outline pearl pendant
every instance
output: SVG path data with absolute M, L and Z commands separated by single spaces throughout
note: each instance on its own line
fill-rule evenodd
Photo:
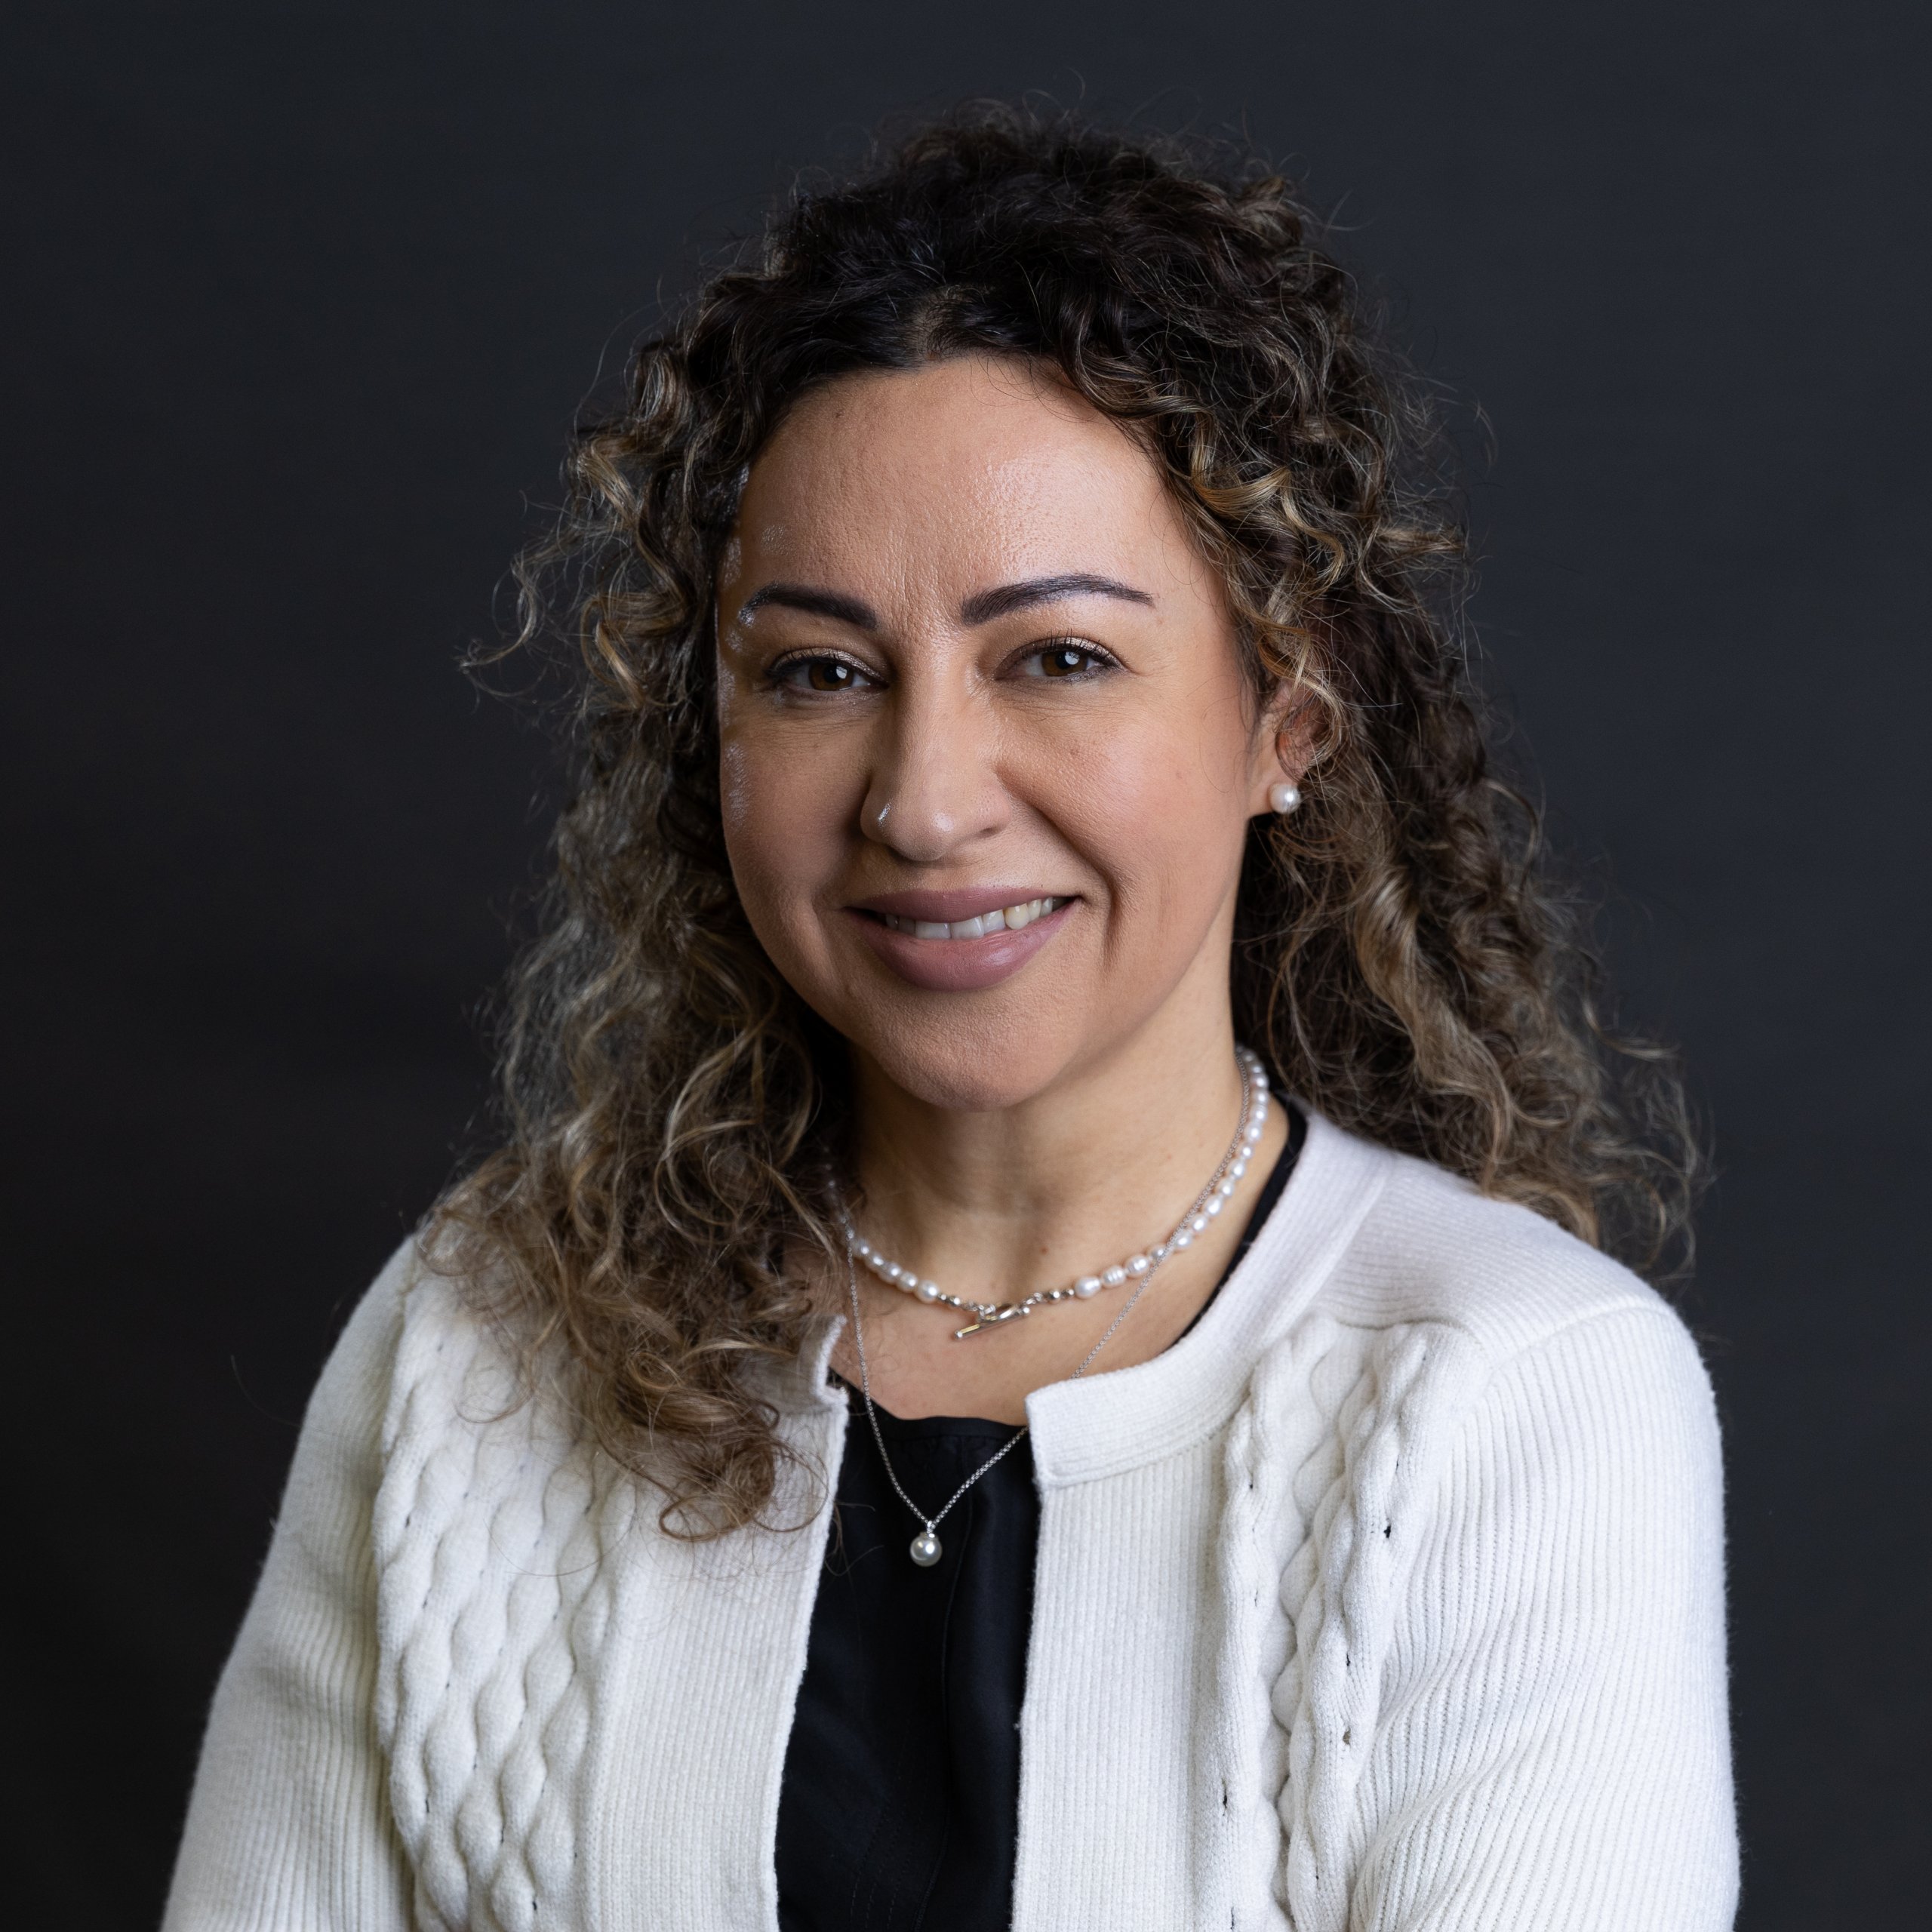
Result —
M 930 1567 L 939 1562 L 942 1552 L 942 1545 L 931 1528 L 927 1528 L 915 1537 L 909 1545 L 909 1553 L 914 1563 L 921 1567 Z

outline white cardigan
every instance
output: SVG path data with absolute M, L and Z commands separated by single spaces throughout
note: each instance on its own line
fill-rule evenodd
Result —
M 1292 1927 L 1295 1932 L 1567 1932 L 1583 1927 L 1699 1932 L 1730 1925 L 1737 1878 L 1726 1717 L 1719 1451 L 1707 1380 L 1684 1328 L 1647 1287 L 1543 1220 L 1316 1121 L 1282 1201 L 1195 1331 L 1154 1361 L 1038 1391 L 1028 1403 L 1043 1514 L 1022 1732 L 1022 1791 L 1013 1925 L 1025 1932 Z M 787 1435 L 825 1473 L 786 1494 L 801 1527 L 686 1545 L 657 1530 L 654 1503 L 542 1403 L 503 1414 L 508 1372 L 489 1332 L 405 1250 L 360 1306 L 312 1399 L 262 1581 L 217 1693 L 166 1921 L 168 1932 L 401 1932 L 407 1927 L 772 1932 L 779 1784 L 848 1415 L 824 1369 L 835 1324 L 773 1389 Z

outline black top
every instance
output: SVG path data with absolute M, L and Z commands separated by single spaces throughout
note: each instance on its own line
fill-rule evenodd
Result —
M 780 1924 L 784 1932 L 992 1932 L 1009 1925 L 1017 1848 L 1020 1738 L 1040 1512 L 1029 1441 L 1022 1441 L 970 1489 L 938 1528 L 943 1554 L 931 1569 L 914 1564 L 907 1547 L 922 1526 L 891 1491 L 855 1391 L 830 1542 L 810 1628 L 808 1657 L 784 1766 L 776 1845 Z M 934 1510 L 1016 1429 L 977 1418 L 900 1419 L 879 1408 L 878 1420 L 906 1491 Z M 1282 1193 L 1306 1133 L 1306 1120 L 1291 1106 L 1289 1139 L 1257 1203 L 1228 1271 L 1242 1259 Z

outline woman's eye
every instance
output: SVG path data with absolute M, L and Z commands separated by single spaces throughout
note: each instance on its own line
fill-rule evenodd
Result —
M 1103 668 L 1113 661 L 1097 649 L 1074 643 L 1062 642 L 1041 647 L 1030 654 L 1029 663 L 1035 668 L 1031 674 L 1048 678 L 1063 679 L 1077 677 Z
M 858 666 L 841 658 L 810 657 L 791 660 L 778 666 L 771 675 L 774 682 L 793 689 L 832 694 L 855 691 L 870 681 Z

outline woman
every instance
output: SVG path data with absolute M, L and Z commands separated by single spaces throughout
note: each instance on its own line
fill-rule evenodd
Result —
M 561 828 L 558 917 L 521 977 L 506 1061 L 512 1132 L 371 1290 L 322 1377 L 261 1586 L 218 1694 L 171 1908 L 170 1927 L 1719 1927 L 1736 1882 L 1724 1700 L 1718 1453 L 1706 1380 L 1677 1318 L 1605 1249 L 1669 1229 L 1678 1162 L 1636 1137 L 1622 1060 L 1595 1034 L 1507 796 L 1492 782 L 1442 602 L 1454 532 L 1411 475 L 1416 415 L 1279 180 L 1195 165 L 1156 143 L 992 110 L 919 135 L 859 182 L 804 196 L 636 363 L 626 407 L 579 438 L 562 531 L 526 574 L 529 636 L 558 586 L 587 664 L 584 782 Z

